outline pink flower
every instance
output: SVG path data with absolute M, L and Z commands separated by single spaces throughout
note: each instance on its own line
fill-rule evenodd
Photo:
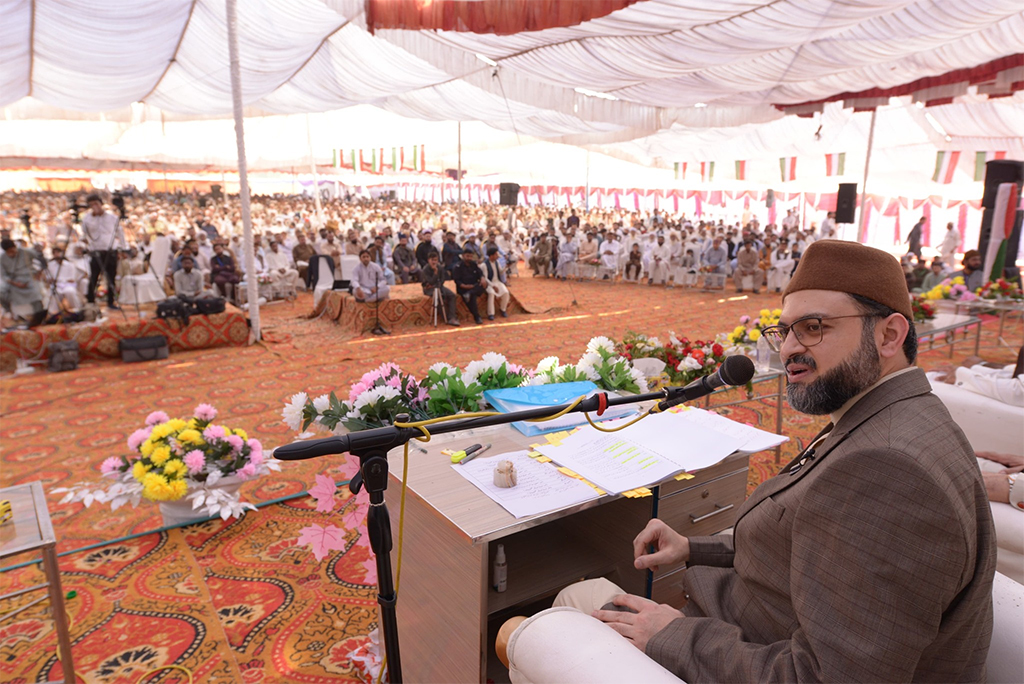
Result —
M 397 376 L 389 377 L 385 382 L 385 386 L 386 385 L 399 390 L 402 390 L 402 382 L 401 378 Z
M 422 403 L 426 401 L 429 397 L 429 393 L 426 388 L 421 386 L 419 388 L 416 400 L 417 403 Z
M 226 438 L 226 440 L 232 447 L 235 452 L 240 452 L 244 446 L 244 442 L 240 436 L 235 435 L 231 435 Z
M 248 479 L 252 477 L 256 474 L 256 466 L 250 462 L 237 471 L 237 475 L 243 479 Z
M 745 315 L 741 316 L 739 320 L 740 324 L 744 325 L 749 324 L 750 320 L 751 320 L 749 316 Z
M 401 369 L 395 364 L 387 362 L 379 366 L 377 370 L 379 377 L 386 377 L 392 373 L 401 374 Z
M 249 462 L 256 466 L 262 465 L 265 461 L 265 457 L 262 451 L 253 451 L 249 457 Z
M 205 403 L 201 403 L 195 408 L 194 415 L 196 419 L 208 422 L 213 420 L 217 414 L 217 410 L 212 405 Z
M 204 429 L 203 434 L 204 438 L 208 441 L 212 441 L 218 439 L 223 439 L 226 433 L 224 427 L 219 425 L 209 425 Z
M 100 467 L 101 473 L 105 476 L 118 472 L 122 463 L 121 459 L 117 457 L 109 457 L 103 461 Z
M 507 363 L 507 369 L 510 374 L 514 374 L 519 375 L 523 373 L 523 367 L 520 365 L 512 363 Z
M 146 417 L 146 424 L 151 427 L 158 424 L 166 422 L 169 420 L 169 415 L 162 411 L 154 411 Z
M 194 475 L 201 471 L 205 464 L 205 457 L 202 451 L 198 450 L 192 450 L 185 455 L 183 460 L 190 473 Z
M 253 452 L 262 452 L 263 448 L 261 443 L 258 439 L 250 438 L 247 442 L 248 445 Z
M 150 437 L 151 431 L 150 429 L 138 429 L 130 435 L 127 441 L 128 447 L 133 451 L 135 451 Z
M 364 379 L 352 385 L 350 389 L 349 402 L 353 403 L 361 394 L 372 386 L 372 381 L 368 382 L 365 381 L 366 376 L 364 375 Z

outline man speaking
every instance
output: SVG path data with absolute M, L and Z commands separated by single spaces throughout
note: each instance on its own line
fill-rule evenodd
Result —
M 780 324 L 763 332 L 786 366 L 789 404 L 801 413 L 830 416 L 831 422 L 780 474 L 759 486 L 739 511 L 733 535 L 685 538 L 655 518 L 633 542 L 638 570 L 685 560 L 687 601 L 682 611 L 627 594 L 603 579 L 566 588 L 555 602 L 591 612 L 683 680 L 728 682 L 907 681 L 976 682 L 985 680 L 985 662 L 992 631 L 992 591 L 996 546 L 987 495 L 972 449 L 914 363 L 917 343 L 905 280 L 899 262 L 884 252 L 850 242 L 824 241 L 809 246 L 784 294 Z

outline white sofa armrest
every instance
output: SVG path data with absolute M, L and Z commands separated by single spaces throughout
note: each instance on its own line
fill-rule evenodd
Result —
M 507 647 L 511 681 L 515 684 L 541 684 L 547 682 L 566 684 L 620 684 L 624 682 L 644 682 L 648 684 L 679 684 L 681 680 L 644 654 L 607 625 L 573 608 L 556 607 L 541 612 L 527 619 L 513 632 Z
M 975 451 L 984 451 L 1017 454 L 1024 454 L 1024 444 L 1021 440 L 1021 427 L 1024 422 L 1024 408 L 1012 406 L 954 385 L 932 381 L 932 392 L 943 402 L 953 419 L 962 430 Z
M 994 577 L 993 590 L 993 634 L 986 663 L 987 669 L 987 681 L 991 684 L 1018 684 L 1024 680 L 1024 653 L 1021 648 L 1024 638 L 1024 587 L 997 572 Z

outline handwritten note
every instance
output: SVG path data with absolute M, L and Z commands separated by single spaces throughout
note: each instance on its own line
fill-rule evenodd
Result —
M 598 492 L 586 483 L 560 473 L 553 464 L 529 457 L 527 450 L 502 454 L 489 455 L 476 458 L 464 464 L 456 464 L 451 467 L 515 517 L 521 518 L 563 508 L 599 497 Z M 515 487 L 507 488 L 496 487 L 493 483 L 493 471 L 499 460 L 510 460 L 516 469 L 518 482 Z

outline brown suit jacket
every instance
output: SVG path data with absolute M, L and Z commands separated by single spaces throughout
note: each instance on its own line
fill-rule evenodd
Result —
M 791 474 L 788 470 L 760 485 L 741 508 L 733 537 L 691 537 L 691 558 L 686 573 L 687 617 L 672 622 L 648 643 L 647 654 L 688 682 L 846 681 L 867 682 L 909 681 L 982 682 L 992 627 L 992 590 L 996 545 L 985 488 L 971 447 L 918 369 L 882 383 L 849 409 L 804 467 Z

